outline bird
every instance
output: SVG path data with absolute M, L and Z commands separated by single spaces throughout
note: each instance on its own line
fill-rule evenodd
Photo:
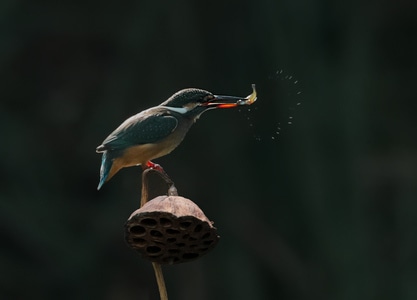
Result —
M 232 96 L 215 95 L 208 91 L 202 89 L 192 88 L 186 88 L 175 93 L 165 101 L 158 105 L 142 111 L 134 115 L 127 119 L 118 127 L 96 148 L 96 152 L 102 154 L 102 158 L 100 170 L 100 178 L 97 191 L 118 172 L 122 168 L 141 165 L 143 169 L 150 168 L 163 171 L 161 166 L 152 162 L 151 160 L 167 155 L 177 147 L 183 140 L 191 126 L 198 120 L 201 114 L 209 110 L 221 108 L 232 108 L 246 103 L 249 96 L 245 98 Z

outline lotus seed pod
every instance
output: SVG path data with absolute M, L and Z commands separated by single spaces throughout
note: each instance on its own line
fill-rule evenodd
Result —
M 190 200 L 180 196 L 159 196 L 147 202 L 130 216 L 125 226 L 125 238 L 130 247 L 141 253 L 143 257 L 155 262 L 162 264 L 173 264 L 185 262 L 196 259 L 205 254 L 215 247 L 219 239 L 216 229 L 203 212 L 195 203 Z

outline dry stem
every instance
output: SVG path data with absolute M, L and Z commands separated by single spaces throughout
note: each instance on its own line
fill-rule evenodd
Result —
M 153 266 L 157 282 L 161 300 L 168 300 L 168 297 L 164 279 L 163 275 L 162 268 L 161 264 L 153 262 L 152 261 L 152 266 Z
M 140 207 L 142 207 L 149 199 L 149 190 L 148 192 L 149 185 L 147 176 L 149 172 L 154 171 L 162 177 L 168 185 L 168 193 L 170 196 L 177 195 L 177 191 L 172 181 L 165 172 L 163 173 L 153 169 L 148 168 L 144 170 L 142 174 L 142 189 Z M 161 300 L 168 300 L 168 297 L 164 279 L 161 265 L 158 263 L 152 262 L 153 267 L 155 274 L 157 282 Z

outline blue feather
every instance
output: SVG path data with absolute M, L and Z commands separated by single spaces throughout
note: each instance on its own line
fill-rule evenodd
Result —
M 102 157 L 102 161 L 100 171 L 100 180 L 97 190 L 99 190 L 106 181 L 113 163 L 113 160 L 109 157 L 108 152 L 109 151 L 104 151 Z

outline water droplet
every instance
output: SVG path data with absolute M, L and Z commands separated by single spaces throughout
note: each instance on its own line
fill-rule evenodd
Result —
M 276 138 L 273 136 L 270 138 L 273 140 Z
M 293 76 L 289 76 L 288 79 L 292 79 Z
M 288 124 L 291 125 L 293 123 L 289 121 Z
M 297 95 L 301 94 L 301 91 L 300 91 L 296 93 L 298 94 Z
M 297 84 L 298 82 L 298 80 L 294 81 L 294 84 Z
M 301 105 L 300 101 L 299 103 L 295 104 L 298 106 Z
M 289 116 L 289 119 L 293 119 L 293 117 L 291 116 Z

